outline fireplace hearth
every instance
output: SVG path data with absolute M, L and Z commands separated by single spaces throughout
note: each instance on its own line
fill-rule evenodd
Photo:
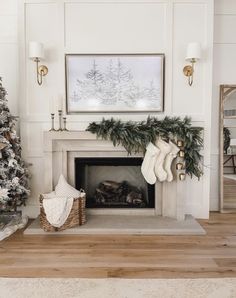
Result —
M 77 189 L 83 188 L 87 194 L 87 208 L 155 208 L 155 187 L 147 184 L 141 173 L 141 168 L 142 158 L 116 158 L 75 158 L 75 185 Z

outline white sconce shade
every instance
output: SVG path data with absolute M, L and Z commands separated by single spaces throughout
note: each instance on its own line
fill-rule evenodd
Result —
M 39 65 L 41 59 L 44 59 L 44 48 L 43 44 L 39 42 L 31 41 L 29 44 L 29 59 L 32 59 L 36 64 L 36 71 L 37 81 L 39 85 L 42 85 L 43 80 L 43 76 L 46 76 L 48 72 L 48 67 L 45 65 Z
M 188 61 L 190 61 L 194 59 L 196 61 L 200 59 L 201 57 L 201 47 L 200 43 L 196 42 L 192 42 L 188 44 L 186 56 L 185 60 Z
M 38 59 L 43 59 L 44 57 L 44 47 L 42 43 L 33 41 L 29 43 L 29 58 L 31 59 L 40 58 Z
M 192 42 L 188 44 L 186 58 L 184 59 L 192 64 L 188 65 L 185 65 L 183 69 L 183 72 L 186 77 L 188 77 L 188 82 L 189 86 L 192 86 L 193 82 L 194 66 L 195 63 L 200 59 L 201 59 L 201 47 L 200 43 L 196 42 Z

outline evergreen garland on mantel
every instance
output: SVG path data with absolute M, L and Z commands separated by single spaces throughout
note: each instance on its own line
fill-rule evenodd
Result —
M 201 162 L 202 156 L 199 151 L 203 148 L 202 127 L 193 127 L 191 124 L 191 118 L 187 117 L 183 119 L 179 117 L 165 117 L 163 120 L 159 120 L 155 117 L 148 117 L 147 121 L 136 122 L 132 121 L 124 122 L 112 118 L 108 120 L 103 119 L 101 122 L 91 122 L 86 130 L 97 135 L 99 137 L 105 140 L 111 140 L 114 146 L 121 145 L 127 150 L 128 154 L 140 152 L 141 151 L 145 152 L 147 146 L 149 142 L 154 142 L 158 136 L 166 140 L 171 139 L 176 141 L 181 139 L 184 143 L 186 173 L 192 177 L 194 175 L 199 179 L 203 173 L 202 172 L 202 167 Z

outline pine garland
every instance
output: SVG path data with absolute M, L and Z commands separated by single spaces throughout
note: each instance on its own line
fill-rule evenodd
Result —
M 158 136 L 166 140 L 170 139 L 175 140 L 181 140 L 184 142 L 186 175 L 195 176 L 199 179 L 203 173 L 202 170 L 202 166 L 201 162 L 202 158 L 200 151 L 203 147 L 203 143 L 202 132 L 203 128 L 199 127 L 193 127 L 191 124 L 191 118 L 187 117 L 183 119 L 179 117 L 166 117 L 162 120 L 159 120 L 155 117 L 148 117 L 146 121 L 136 122 L 131 121 L 125 122 L 112 118 L 108 120 L 103 119 L 101 122 L 91 122 L 86 130 L 97 135 L 97 137 L 107 140 L 111 140 L 114 146 L 121 145 L 127 150 L 128 154 L 137 153 L 141 151 L 145 152 L 148 142 L 154 142 Z

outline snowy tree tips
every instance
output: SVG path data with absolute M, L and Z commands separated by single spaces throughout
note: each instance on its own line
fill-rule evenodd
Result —
M 14 210 L 20 205 L 24 204 L 29 194 L 29 175 L 28 170 L 24 162 L 21 157 L 21 149 L 20 140 L 16 133 L 15 128 L 16 117 L 12 116 L 7 105 L 6 92 L 2 85 L 1 77 L 0 80 L 0 211 L 7 210 Z

